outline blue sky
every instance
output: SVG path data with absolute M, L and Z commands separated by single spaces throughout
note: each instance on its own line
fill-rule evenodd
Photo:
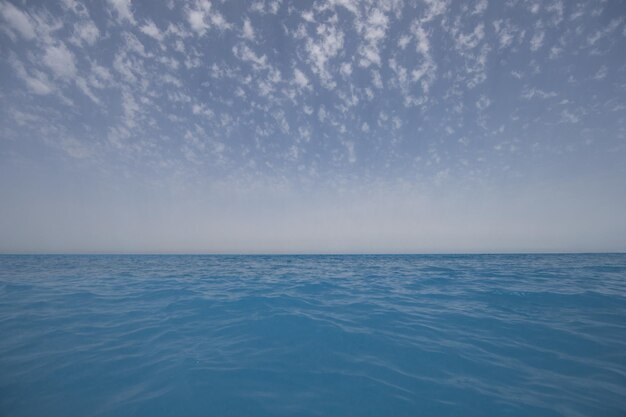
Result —
M 311 1 L 75 1 L 0 1 L 0 251 L 11 252 L 432 252 L 626 250 L 626 1 L 445 1 L 385 1 L 327 0 Z

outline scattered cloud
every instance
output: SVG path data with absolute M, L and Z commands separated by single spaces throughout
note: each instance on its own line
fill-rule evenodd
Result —
M 12 33 L 16 32 L 22 37 L 28 40 L 33 39 L 36 35 L 34 25 L 32 19 L 24 12 L 19 9 L 9 2 L 4 1 L 0 3 L 0 14 L 8 30 Z
M 117 18 L 120 23 L 127 22 L 132 24 L 136 24 L 132 9 L 131 0 L 108 0 L 109 4 Z
M 308 78 L 306 76 L 303 72 L 296 68 L 294 71 L 294 82 L 301 88 L 306 88 L 310 86 Z
M 254 40 L 255 36 L 254 28 L 253 27 L 251 23 L 250 19 L 246 18 L 245 20 L 244 18 L 244 22 L 242 30 L 242 37 L 245 39 L 250 40 Z
M 415 3 L 392 0 L 321 0 L 305 5 L 276 1 L 255 1 L 241 7 L 234 3 L 202 0 L 186 0 L 148 8 L 138 2 L 118 0 L 87 4 L 66 0 L 60 6 L 0 1 L 0 34 L 5 40 L 3 103 L 7 132 L 17 123 L 20 129 L 38 128 L 36 137 L 49 137 L 45 144 L 64 148 L 67 156 L 89 160 L 103 156 L 138 165 L 178 167 L 178 173 L 186 172 L 185 161 L 194 164 L 195 174 L 228 175 L 233 172 L 257 175 L 307 176 L 342 175 L 357 167 L 372 178 L 394 170 L 410 177 L 420 176 L 444 183 L 461 169 L 475 176 L 490 175 L 483 166 L 510 153 L 521 155 L 566 155 L 589 138 L 581 132 L 571 132 L 572 126 L 624 105 L 619 77 L 625 70 L 614 61 L 626 44 L 624 17 L 607 17 L 608 6 L 601 2 L 592 8 L 583 2 L 493 2 L 478 0 L 461 5 L 448 0 L 425 0 Z M 623 136 L 623 122 L 613 121 L 602 126 L 606 143 Z M 534 137 L 541 128 L 555 133 L 549 139 Z M 101 139 L 102 147 L 92 147 L 84 135 Z M 52 127 L 37 126 L 47 117 L 56 120 Z M 508 174 L 516 161 L 506 161 Z
M 153 38 L 159 42 L 163 41 L 163 35 L 159 29 L 156 25 L 152 20 L 148 20 L 145 24 L 140 27 L 140 31 L 146 35 Z
M 55 76 L 62 79 L 71 79 L 75 77 L 77 72 L 74 55 L 69 50 L 63 43 L 61 43 L 54 45 L 49 45 L 46 49 L 43 58 L 43 63 L 48 66 Z
M 306 51 L 308 55 L 308 62 L 311 64 L 312 70 L 320 79 L 323 85 L 328 88 L 334 88 L 336 84 L 332 76 L 329 67 L 329 61 L 335 57 L 343 47 L 344 39 L 344 33 L 337 26 L 330 24 L 319 24 L 315 30 L 315 35 L 307 39 L 306 47 Z
M 530 48 L 532 52 L 539 50 L 543 45 L 545 36 L 545 32 L 544 31 L 540 31 L 536 33 L 535 33 L 530 40 Z

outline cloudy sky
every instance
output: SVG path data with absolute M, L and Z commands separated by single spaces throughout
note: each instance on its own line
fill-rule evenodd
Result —
M 454 1 L 450 0 L 182 1 L 0 1 L 0 252 L 496 252 L 519 251 L 626 251 L 626 0 L 501 0 Z

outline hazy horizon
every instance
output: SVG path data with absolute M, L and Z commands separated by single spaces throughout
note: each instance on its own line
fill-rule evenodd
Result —
M 163 2 L 113 0 L 85 4 L 72 0 L 41 2 L 0 0 L 0 253 L 346 253 L 381 254 L 626 252 L 626 3 L 622 1 L 470 1 L 426 0 L 417 2 L 324 0 L 291 3 L 279 1 L 207 1 Z

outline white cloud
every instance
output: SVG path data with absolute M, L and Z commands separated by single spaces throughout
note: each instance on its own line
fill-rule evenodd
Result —
M 94 45 L 99 38 L 100 32 L 98 28 L 93 21 L 89 20 L 83 20 L 78 23 L 75 27 L 74 32 L 74 43 L 81 45 L 83 42 L 89 45 Z
M 250 8 L 251 11 L 262 14 L 273 14 L 273 15 L 277 14 L 283 0 L 275 0 L 266 2 L 262 0 L 258 0 L 253 2 Z
M 32 21 L 28 15 L 17 8 L 13 4 L 6 2 L 2 2 L 0 5 L 0 14 L 9 27 L 17 32 L 26 39 L 33 39 L 36 34 Z
M 348 63 L 345 62 L 340 65 L 340 72 L 342 75 L 347 77 L 351 75 L 352 73 L 352 65 L 349 63 Z
M 557 96 L 557 93 L 552 91 L 545 91 L 541 89 L 533 87 L 531 88 L 526 87 L 523 92 L 521 97 L 528 100 L 535 98 L 547 99 L 552 98 Z
M 357 161 L 355 150 L 355 143 L 352 141 L 346 140 L 342 141 L 342 142 L 345 147 L 347 152 L 347 156 L 349 163 L 353 164 Z
M 227 22 L 223 16 L 223 15 L 216 11 L 212 11 L 209 16 L 210 16 L 210 20 L 212 25 L 220 30 L 224 30 L 229 29 L 231 28 L 231 24 Z
M 488 6 L 488 0 L 479 0 L 476 5 L 472 14 L 483 14 L 486 10 Z
M 29 90 L 34 93 L 40 95 L 45 95 L 54 91 L 54 86 L 48 80 L 47 76 L 39 71 L 35 71 L 32 75 L 28 73 L 24 66 L 14 55 L 9 55 L 9 62 L 18 76 L 20 78 L 25 82 Z
M 427 7 L 427 9 L 423 17 L 419 20 L 423 23 L 426 23 L 443 14 L 446 12 L 449 4 L 449 0 L 423 0 Z
M 310 11 L 303 11 L 301 15 L 302 19 L 310 23 L 314 23 L 315 21 L 314 13 L 313 12 L 309 10 Z
M 192 113 L 196 115 L 201 115 L 209 119 L 212 119 L 215 115 L 215 114 L 211 109 L 207 108 L 204 104 L 200 103 L 201 104 L 193 104 L 192 109 Z
M 202 0 L 197 2 L 195 9 L 189 9 L 187 13 L 187 19 L 192 29 L 200 36 L 204 35 L 208 29 L 212 26 L 222 31 L 231 28 L 231 24 L 227 22 L 221 13 L 213 8 L 211 3 L 207 0 Z
M 549 58 L 551 59 L 555 59 L 559 57 L 563 52 L 564 49 L 560 47 L 556 46 L 552 46 L 550 49 Z
M 124 47 L 129 51 L 131 51 L 143 57 L 147 57 L 150 55 L 146 52 L 145 47 L 141 41 L 132 33 L 128 32 L 124 32 L 122 35 L 122 39 L 123 39 L 125 43 Z
M 564 13 L 564 5 L 563 1 L 559 0 L 555 1 L 546 7 L 546 10 L 550 12 L 554 13 L 554 15 L 552 19 L 552 24 L 556 26 L 562 22 Z
M 140 31 L 146 35 L 151 37 L 160 42 L 163 40 L 163 35 L 156 25 L 152 20 L 147 20 L 147 21 L 144 25 L 140 27 Z
M 74 56 L 62 42 L 56 45 L 47 45 L 43 58 L 43 62 L 51 69 L 55 76 L 64 79 L 70 79 L 75 77 L 76 73 L 76 68 Z
M 90 88 L 87 82 L 84 78 L 81 77 L 76 80 L 76 84 L 81 91 L 88 97 L 97 104 L 100 104 L 100 101 Z
M 252 63 L 254 69 L 259 70 L 270 68 L 267 62 L 267 58 L 265 55 L 259 56 L 249 47 L 242 43 L 233 47 L 233 53 L 238 59 Z
M 570 123 L 574 124 L 579 122 L 580 118 L 566 109 L 561 112 L 561 121 L 564 123 Z
M 476 106 L 479 110 L 483 110 L 490 106 L 491 105 L 491 101 L 487 96 L 483 95 L 481 95 L 481 96 L 477 102 L 476 101 Z
M 356 24 L 357 30 L 364 39 L 364 43 L 360 45 L 359 50 L 361 57 L 359 64 L 363 67 L 367 67 L 373 64 L 380 66 L 381 62 L 380 53 L 380 44 L 385 38 L 389 20 L 385 13 L 379 9 L 375 8 L 369 14 L 367 18 L 362 21 L 358 19 Z
M 204 20 L 204 13 L 200 10 L 190 10 L 188 13 L 188 21 L 192 29 L 200 35 L 203 35 L 208 27 Z
M 245 39 L 250 40 L 254 40 L 255 36 L 255 33 L 252 25 L 250 19 L 246 18 L 243 25 L 242 32 L 242 37 Z
M 397 81 L 401 88 L 407 89 L 408 85 L 408 81 L 409 81 L 407 69 L 399 64 L 397 62 L 395 58 L 391 58 L 389 61 L 389 66 L 396 75 Z
M 75 138 L 71 137 L 65 137 L 60 139 L 58 146 L 71 157 L 79 159 L 87 158 L 92 155 L 92 151 L 83 143 Z
M 516 26 L 512 25 L 508 20 L 502 20 L 500 19 L 493 22 L 494 29 L 498 38 L 499 48 L 506 48 L 510 46 L 519 30 Z
M 124 121 L 125 125 L 129 128 L 135 127 L 137 123 L 136 116 L 140 109 L 133 95 L 125 89 L 122 93 L 122 107 L 124 115 Z
M 305 88 L 309 87 L 309 81 L 305 74 L 300 70 L 297 67 L 294 71 L 294 82 L 301 88 Z
M 599 68 L 597 72 L 594 74 L 593 79 L 596 80 L 602 80 L 606 77 L 608 73 L 608 69 L 606 65 L 603 65 L 603 66 Z
M 411 39 L 411 37 L 407 35 L 402 35 L 398 41 L 398 47 L 403 50 L 404 50 L 409 43 Z
M 133 63 L 126 53 L 122 52 L 118 52 L 114 58 L 113 68 L 122 75 L 127 82 L 132 83 L 137 83 L 137 78 L 135 74 L 135 67 Z
M 473 31 L 467 34 L 462 33 L 458 35 L 457 40 L 457 49 L 472 49 L 478 46 L 483 39 L 485 35 L 484 30 L 484 24 L 480 23 L 475 27 Z
M 603 39 L 609 35 L 614 31 L 619 28 L 619 27 L 623 22 L 623 18 L 613 18 L 611 22 L 602 29 L 596 30 L 593 34 L 588 36 L 587 42 L 589 46 L 593 46 L 599 41 Z
M 328 88 L 334 88 L 336 84 L 330 72 L 327 67 L 329 60 L 336 56 L 343 46 L 344 39 L 344 35 L 342 31 L 333 25 L 321 24 L 316 27 L 317 39 L 311 38 L 307 39 L 306 48 L 308 55 L 308 60 L 312 66 L 312 72 L 319 76 L 324 86 Z
M 417 21 L 415 21 L 412 26 L 411 30 L 416 40 L 416 50 L 421 56 L 422 60 L 420 65 L 411 72 L 412 82 L 420 82 L 423 92 L 427 94 L 436 77 L 437 67 L 431 55 L 428 34 L 424 29 L 421 23 Z
M 343 7 L 355 15 L 358 14 L 358 1 L 356 0 L 329 0 L 329 4 L 333 6 L 339 6 Z
M 127 21 L 130 23 L 135 24 L 135 20 L 131 8 L 131 0 L 108 0 L 109 5 L 111 6 L 117 15 L 119 22 Z
M 371 71 L 372 77 L 372 82 L 375 87 L 381 89 L 383 88 L 383 83 L 382 78 L 379 71 L 375 70 L 373 70 Z
M 530 48 L 532 52 L 536 51 L 542 47 L 544 41 L 545 33 L 546 32 L 540 31 L 533 35 L 530 41 Z

